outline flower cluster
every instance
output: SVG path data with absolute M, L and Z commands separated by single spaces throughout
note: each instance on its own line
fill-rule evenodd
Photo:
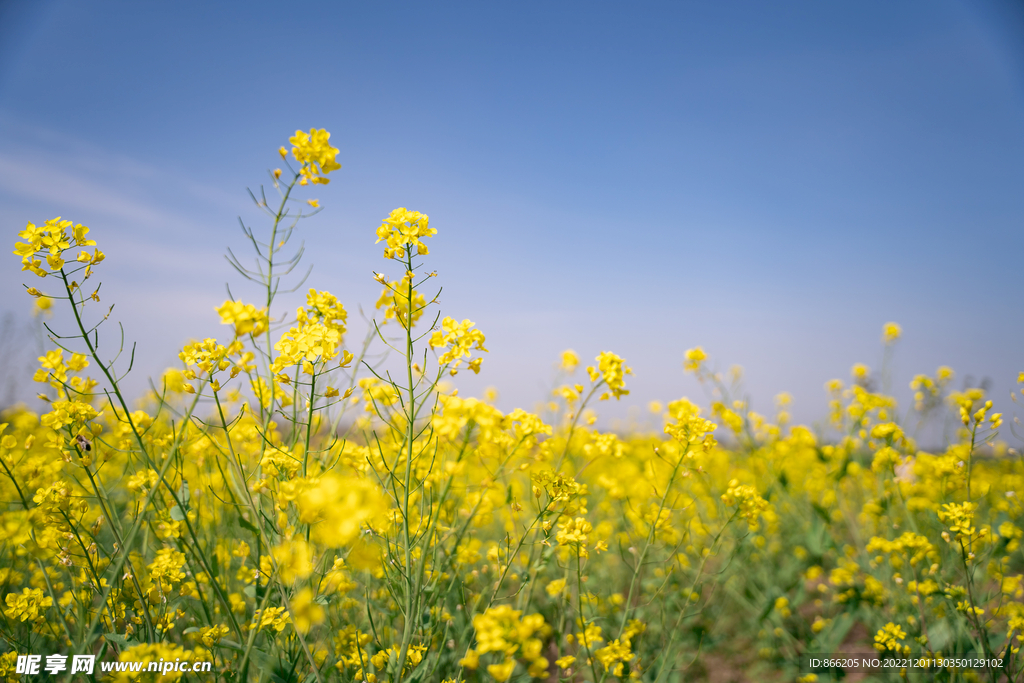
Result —
M 10 620 L 24 622 L 39 622 L 43 620 L 48 609 L 54 605 L 51 597 L 44 594 L 44 590 L 38 589 L 23 588 L 21 593 L 8 593 L 5 597 L 5 604 L 4 615 Z
M 949 529 L 961 543 L 970 542 L 977 535 L 977 530 L 973 525 L 973 521 L 976 504 L 968 501 L 960 504 L 954 503 L 944 504 L 937 513 L 939 520 L 945 523 Z
M 577 517 L 575 518 L 567 518 L 559 527 L 556 538 L 559 545 L 571 548 L 578 557 L 586 559 L 589 555 L 587 547 L 588 535 L 593 529 L 592 525 L 583 517 Z
M 717 429 L 717 424 L 700 417 L 700 408 L 685 398 L 683 399 L 671 402 L 668 406 L 668 415 L 675 420 L 675 424 L 667 424 L 664 428 L 664 432 L 687 446 L 687 450 L 694 444 L 700 444 L 704 451 L 710 451 L 717 443 L 712 433 Z
M 428 248 L 420 239 L 435 235 L 438 230 L 429 227 L 429 217 L 419 212 L 406 210 L 404 207 L 393 210 L 377 230 L 377 243 L 384 241 L 386 245 L 384 256 L 388 259 L 404 259 L 408 250 L 414 247 L 418 255 L 425 255 L 429 253 Z
M 738 480 L 734 479 L 729 482 L 727 490 L 721 497 L 722 502 L 726 505 L 731 507 L 735 506 L 739 516 L 745 519 L 752 530 L 756 529 L 758 525 L 758 517 L 769 508 L 768 503 L 759 495 L 754 487 L 749 485 L 741 485 Z
M 594 654 L 606 672 L 610 672 L 614 677 L 622 677 L 625 665 L 630 664 L 630 678 L 636 679 L 642 673 L 638 665 L 636 654 L 631 651 L 632 639 L 646 631 L 646 625 L 636 619 L 630 620 L 623 632 L 621 638 L 613 640 L 604 647 L 597 649 Z
M 903 565 L 903 558 L 907 558 L 910 566 L 912 567 L 927 559 L 935 560 L 939 558 L 934 546 L 925 536 L 912 532 L 905 532 L 894 540 L 890 540 L 878 537 L 871 538 L 866 547 L 868 553 L 881 553 L 889 556 L 893 567 L 899 570 Z
M 401 280 L 393 282 L 386 282 L 381 275 L 378 280 L 384 282 L 384 288 L 375 306 L 378 310 L 384 308 L 385 316 L 381 324 L 385 324 L 390 320 L 394 320 L 404 328 L 408 326 L 410 319 L 410 289 L 412 289 L 411 296 L 412 305 L 411 316 L 411 322 L 413 327 L 422 316 L 427 304 L 425 297 L 413 285 L 414 274 L 408 271 Z
M 336 297 L 325 291 L 310 289 L 307 295 L 307 305 L 298 308 L 296 313 L 297 323 L 284 333 L 274 347 L 279 353 L 271 367 L 272 373 L 280 373 L 287 368 L 301 365 L 304 373 L 311 375 L 316 371 L 315 363 L 323 363 L 336 358 L 346 329 L 347 313 Z M 341 365 L 346 366 L 353 358 L 350 352 L 343 350 Z
M 889 322 L 884 325 L 882 339 L 884 344 L 889 345 L 899 339 L 902 334 L 902 329 L 900 325 L 894 322 Z
M 200 378 L 209 380 L 211 388 L 215 391 L 219 391 L 221 387 L 220 380 L 214 377 L 219 373 L 228 371 L 232 380 L 241 372 L 251 369 L 252 352 L 245 352 L 241 341 L 236 338 L 232 343 L 225 347 L 212 338 L 207 338 L 202 341 L 185 345 L 179 355 L 180 360 L 185 364 L 184 379 L 189 380 Z M 190 393 L 195 393 L 195 389 L 191 384 L 183 383 L 180 390 Z M 231 356 L 238 356 L 237 361 L 232 361 Z
M 614 395 L 617 400 L 630 393 L 625 388 L 624 376 L 632 374 L 632 370 L 624 364 L 624 359 L 611 352 L 601 352 L 597 357 L 597 366 L 588 366 L 586 369 L 592 382 L 602 381 L 609 390 L 600 396 L 600 400 L 606 400 Z
M 707 359 L 707 355 L 701 346 L 686 350 L 684 354 L 684 362 L 683 366 L 685 371 L 697 373 L 701 368 L 703 364 Z
M 461 660 L 462 665 L 470 669 L 478 668 L 481 654 L 494 653 L 502 656 L 502 661 L 487 666 L 488 673 L 497 681 L 508 681 L 516 667 L 517 659 L 525 664 L 527 673 L 534 678 L 543 678 L 547 676 L 548 660 L 542 655 L 544 639 L 552 632 L 541 614 L 533 614 L 523 617 L 522 612 L 507 605 L 500 605 L 487 609 L 484 613 L 474 616 L 472 623 L 477 642 L 474 648 L 467 650 L 465 657 Z
M 252 335 L 257 336 L 265 333 L 269 325 L 269 321 L 266 308 L 258 309 L 252 304 L 245 304 L 240 301 L 229 301 L 216 308 L 223 324 L 234 325 L 236 336 Z
M 14 254 L 22 257 L 22 270 L 31 272 L 41 277 L 60 272 L 66 263 L 65 252 L 70 249 L 97 245 L 95 241 L 87 238 L 90 228 L 59 217 L 47 221 L 40 227 L 30 222 L 18 235 L 27 242 L 17 242 Z M 105 255 L 96 248 L 91 255 L 83 249 L 75 256 L 74 261 L 85 265 L 87 278 L 91 272 L 91 267 L 104 260 Z M 44 257 L 50 272 L 41 267 Z
M 298 129 L 289 141 L 293 146 L 291 152 L 293 156 L 300 165 L 300 185 L 315 184 L 327 184 L 331 181 L 325 175 L 342 167 L 335 161 L 339 150 L 329 144 L 330 133 L 324 129 L 318 129 L 312 128 L 308 134 Z M 280 151 L 283 158 L 287 154 L 283 146 Z
M 324 362 L 334 359 L 338 354 L 338 347 L 342 341 L 342 334 L 337 328 L 328 326 L 320 322 L 315 322 L 310 324 L 302 324 L 292 327 L 284 333 L 274 347 L 279 353 L 271 367 L 272 372 L 280 374 L 285 368 L 301 365 L 305 374 L 314 374 L 314 362 Z
M 311 482 L 295 500 L 300 521 L 310 525 L 312 539 L 328 547 L 335 548 L 346 546 L 356 539 L 363 528 L 379 519 L 384 513 L 385 505 L 376 488 L 364 480 L 354 479 L 344 479 L 334 474 L 327 474 Z
M 464 359 L 469 358 L 474 350 L 488 352 L 484 346 L 485 336 L 480 330 L 475 329 L 472 321 L 465 319 L 461 323 L 450 317 L 445 317 L 442 321 L 440 330 L 435 330 L 430 338 L 429 343 L 431 347 L 447 349 L 438 357 L 438 362 L 443 366 L 450 366 L 450 371 L 453 375 Z M 475 373 L 479 373 L 482 358 L 478 357 L 468 361 L 468 367 Z
M 326 327 L 337 330 L 342 335 L 346 330 L 345 326 L 348 315 L 344 307 L 334 295 L 326 291 L 319 291 L 311 287 L 307 294 L 307 303 L 305 307 L 300 306 L 297 310 L 296 317 L 298 322 L 303 325 L 308 325 L 318 323 L 322 324 Z
M 901 644 L 907 636 L 906 632 L 898 625 L 889 622 L 881 630 L 880 628 L 874 637 L 874 647 L 880 652 L 891 652 L 899 654 L 909 653 L 910 647 Z

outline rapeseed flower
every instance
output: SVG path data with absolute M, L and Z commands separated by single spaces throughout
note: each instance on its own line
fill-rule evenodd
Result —
M 388 259 L 404 259 L 408 250 L 415 246 L 417 255 L 426 255 L 430 252 L 421 239 L 437 234 L 437 229 L 429 227 L 429 217 L 416 211 L 410 211 L 402 207 L 392 211 L 377 230 L 377 243 L 384 241 L 386 245 L 384 257 Z
M 335 161 L 339 150 L 329 144 L 330 133 L 323 129 L 312 128 L 308 134 L 298 129 L 289 141 L 293 146 L 291 152 L 293 156 L 300 164 L 301 186 L 309 183 L 318 184 L 328 184 L 329 180 L 325 175 L 342 167 Z M 285 156 L 282 147 L 282 157 Z
M 632 370 L 624 364 L 624 359 L 611 352 L 601 352 L 596 359 L 598 366 L 588 366 L 586 369 L 590 378 L 591 382 L 600 382 L 610 390 L 601 394 L 600 400 L 606 400 L 613 396 L 617 400 L 630 393 L 625 388 L 624 376 L 632 374 Z

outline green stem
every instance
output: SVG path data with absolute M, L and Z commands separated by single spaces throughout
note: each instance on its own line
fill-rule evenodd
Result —
M 644 547 L 639 556 L 631 579 L 630 586 L 617 637 L 621 638 L 627 624 L 639 575 L 645 559 L 655 539 L 657 526 L 661 514 L 665 507 L 672 486 L 684 459 L 689 452 L 690 446 L 688 442 L 685 449 L 681 454 L 673 469 L 660 502 L 657 514 L 651 525 Z
M 410 542 L 409 503 L 414 445 L 415 395 L 413 372 L 414 353 L 412 332 L 413 322 L 413 278 L 409 277 L 407 292 L 407 310 L 405 330 L 406 334 L 406 366 L 408 386 L 408 405 L 406 409 L 407 417 L 405 444 L 407 452 L 404 477 L 404 488 L 402 506 L 405 565 L 406 603 L 405 621 L 397 668 L 397 677 L 402 677 L 411 641 L 415 617 L 413 610 L 417 602 L 414 592 L 419 588 L 413 584 L 419 584 L 418 576 L 414 581 L 412 574 L 412 562 Z M 412 272 L 411 251 L 407 249 L 406 272 Z
M 598 383 L 593 386 L 587 396 L 581 404 L 579 409 L 575 414 L 570 426 L 563 451 L 555 467 L 556 471 L 560 470 L 562 464 L 567 456 L 571 441 L 579 420 L 585 408 L 594 394 L 600 387 L 604 385 L 605 381 L 603 377 Z
M 587 621 L 582 609 L 582 601 L 583 585 L 581 567 L 580 547 L 576 547 L 576 554 L 577 596 L 577 612 L 579 616 L 581 632 L 583 639 L 583 644 L 587 651 L 587 659 L 595 682 L 599 679 L 594 661 L 594 652 L 593 652 L 587 636 Z M 607 676 L 607 668 L 605 674 Z
M 703 573 L 708 557 L 710 557 L 714 548 L 726 530 L 738 514 L 738 509 L 730 518 L 718 533 L 713 540 L 707 554 L 703 556 L 697 572 L 685 599 L 688 603 L 694 592 L 698 582 Z M 686 609 L 680 609 L 680 613 L 670 632 L 669 640 L 663 651 L 663 658 L 665 660 L 654 683 L 660 683 L 662 677 L 666 672 L 668 668 L 668 664 L 667 660 L 675 641 L 676 636 L 683 619 L 686 615 Z

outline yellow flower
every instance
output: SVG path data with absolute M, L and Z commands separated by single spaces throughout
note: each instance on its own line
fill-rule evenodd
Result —
M 596 359 L 598 363 L 597 367 L 590 366 L 586 368 L 592 382 L 603 381 L 610 391 L 600 395 L 600 400 L 606 400 L 613 395 L 617 400 L 630 392 L 624 388 L 624 376 L 632 373 L 631 369 L 624 365 L 624 359 L 611 352 L 601 352 Z
M 902 332 L 901 326 L 894 322 L 889 322 L 884 325 L 883 330 L 883 342 L 888 345 L 896 341 L 901 336 Z
M 252 304 L 244 304 L 240 301 L 225 301 L 221 306 L 216 308 L 223 324 L 234 324 L 236 337 L 250 334 L 257 336 L 266 332 L 269 322 L 266 308 L 258 309 Z
M 300 184 L 305 185 L 309 183 L 320 184 L 328 184 L 329 180 L 325 175 L 342 167 L 335 160 L 339 150 L 329 144 L 330 133 L 323 129 L 313 128 L 308 134 L 298 129 L 289 140 L 293 146 L 291 151 L 295 159 L 301 164 L 300 171 L 301 178 Z
M 320 291 L 310 287 L 307 294 L 306 306 L 297 308 L 296 317 L 299 323 L 309 325 L 307 324 L 319 323 L 342 334 L 346 331 L 347 312 L 344 307 L 334 295 L 327 291 Z
M 595 655 L 598 660 L 604 667 L 606 671 L 611 671 L 612 675 L 618 677 L 622 675 L 624 664 L 632 660 L 633 655 L 630 649 L 630 641 L 621 642 L 618 640 L 614 640 L 606 646 L 596 650 Z
M 889 651 L 898 653 L 902 651 L 901 642 L 906 638 L 906 634 L 901 627 L 890 622 L 881 629 L 879 629 L 874 638 L 874 646 L 878 651 L 883 652 Z
M 535 678 L 539 679 L 544 678 L 548 678 L 549 661 L 544 657 L 539 656 L 531 662 L 528 667 L 527 672 L 531 678 Z
M 286 584 L 290 584 L 297 579 L 305 579 L 310 575 L 313 569 L 312 559 L 314 550 L 298 537 L 290 540 L 285 540 L 272 548 L 272 553 L 277 565 L 278 572 L 282 582 Z
M 667 424 L 664 428 L 664 432 L 672 436 L 680 442 L 689 446 L 700 443 L 704 451 L 708 451 L 716 445 L 716 441 L 712 434 L 718 427 L 715 423 L 700 417 L 700 408 L 684 397 L 684 398 L 669 403 L 668 408 L 669 415 L 676 420 L 675 424 Z
M 429 217 L 416 211 L 409 211 L 403 207 L 392 211 L 377 230 L 377 243 L 384 241 L 386 245 L 384 256 L 389 259 L 405 259 L 406 250 L 415 246 L 418 255 L 428 255 L 428 247 L 419 239 L 435 235 L 437 230 L 429 227 Z
M 186 575 L 183 569 L 186 559 L 184 554 L 172 548 L 161 548 L 157 553 L 153 562 L 148 565 L 149 580 L 152 584 L 151 598 L 157 598 L 154 602 L 159 602 L 159 596 L 168 594 Z
M 8 593 L 5 597 L 6 608 L 3 612 L 8 619 L 21 622 L 30 621 L 39 621 L 43 619 L 45 611 L 53 605 L 53 600 L 40 589 L 23 588 L 21 593 Z
M 476 670 L 479 666 L 479 654 L 476 650 L 468 649 L 464 657 L 459 660 L 458 665 L 471 670 Z
M 768 509 L 768 502 L 758 495 L 754 486 L 740 485 L 738 480 L 734 479 L 729 482 L 727 492 L 720 497 L 725 506 L 737 506 L 739 515 L 747 520 L 749 526 L 752 530 L 757 527 L 757 518 Z
M 391 282 L 383 281 L 384 288 L 375 305 L 377 309 L 385 308 L 385 319 L 382 324 L 386 324 L 390 320 L 395 320 L 404 328 L 409 324 L 409 286 L 414 276 L 410 273 L 406 273 L 402 280 L 397 282 Z M 412 324 L 415 325 L 421 317 L 427 304 L 425 297 L 417 289 L 412 290 Z M 378 281 L 384 280 L 381 277 Z
M 584 626 L 583 631 L 576 633 L 576 639 L 587 648 L 594 648 L 599 643 L 604 641 L 601 627 L 590 621 Z
M 216 625 L 209 627 L 201 628 L 198 634 L 197 638 L 205 647 L 210 648 L 214 646 L 225 636 L 231 631 L 226 625 Z
M 399 654 L 399 647 L 395 646 L 391 646 L 385 650 L 378 651 L 371 659 L 373 666 L 379 670 L 383 670 L 391 662 L 397 662 Z M 406 667 L 402 670 L 404 672 L 420 663 L 426 650 L 426 646 L 421 646 L 413 645 L 408 649 L 407 654 Z
M 42 260 L 38 256 L 44 254 L 51 271 L 59 272 L 65 264 L 64 253 L 67 249 L 96 245 L 95 241 L 87 239 L 88 227 L 58 217 L 47 221 L 42 227 L 28 222 L 26 229 L 20 232 L 19 236 L 28 241 L 16 243 L 14 254 L 22 257 L 22 269 L 30 271 L 41 277 L 46 277 L 49 273 L 42 268 Z M 91 271 L 91 264 L 99 263 L 105 256 L 96 249 L 91 257 L 83 251 L 73 257 L 75 261 L 90 264 L 84 276 L 88 277 Z M 71 235 L 66 231 L 71 227 Z
M 561 524 L 557 533 L 556 538 L 560 546 L 565 546 L 574 548 L 580 557 L 585 558 L 589 556 L 588 551 L 586 546 L 588 538 L 587 534 L 592 530 L 592 526 L 585 518 L 577 517 L 575 519 L 567 520 Z
M 42 313 L 49 314 L 53 304 L 53 299 L 43 296 L 42 296 L 35 299 L 33 311 L 32 312 L 33 316 L 36 316 Z
M 499 664 L 493 664 L 488 666 L 487 669 L 488 673 L 497 681 L 501 683 L 509 679 L 516 665 L 516 661 L 510 658 Z
M 985 612 L 984 608 L 976 607 L 972 607 L 968 601 L 959 601 L 956 606 L 957 610 L 964 613 L 973 614 L 977 616 L 982 616 Z
M 502 664 L 493 664 L 486 667 L 489 673 L 498 680 L 507 680 L 515 666 L 517 657 L 528 663 L 528 673 L 533 677 L 544 677 L 549 662 L 541 654 L 544 640 L 552 631 L 539 613 L 522 617 L 520 611 L 514 610 L 508 605 L 500 605 L 486 609 L 485 613 L 474 616 L 472 622 L 478 647 L 468 651 L 459 664 L 473 670 L 479 666 L 480 656 L 487 653 L 498 653 L 504 656 Z
M 290 621 L 290 616 L 286 611 L 284 607 L 270 607 L 264 610 L 256 610 L 254 614 L 252 623 L 250 627 L 261 631 L 265 629 L 272 629 L 277 632 L 282 632 Z
M 569 667 L 576 661 L 576 657 L 570 655 L 562 657 L 556 660 L 556 666 L 561 669 L 565 669 Z
M 701 347 L 695 347 L 686 351 L 684 355 L 685 360 L 683 366 L 685 371 L 697 372 L 707 358 L 707 355 Z
M 483 345 L 485 341 L 485 336 L 479 329 L 473 329 L 474 323 L 466 318 L 460 323 L 449 317 L 445 317 L 442 322 L 442 329 L 434 331 L 429 341 L 430 345 L 435 348 L 444 348 L 448 349 L 438 358 L 438 363 L 443 366 L 451 365 L 453 370 L 459 366 L 463 359 L 469 357 L 474 349 L 485 352 L 489 351 Z M 474 367 L 471 362 L 470 366 L 475 372 L 479 372 L 479 363 Z
M 286 368 L 301 364 L 305 361 L 329 361 L 337 356 L 339 346 L 342 340 L 342 332 L 336 327 L 327 325 L 320 321 L 311 323 L 302 323 L 289 329 L 274 346 L 279 353 L 271 368 L 271 372 L 279 373 Z
M 969 542 L 976 533 L 976 528 L 972 525 L 976 504 L 968 501 L 961 504 L 952 503 L 943 505 L 941 510 L 937 514 L 940 520 L 945 523 L 961 542 Z
M 309 632 L 310 628 L 323 622 L 325 618 L 325 612 L 322 606 L 314 600 L 314 596 L 310 588 L 306 587 L 299 591 L 291 600 L 291 615 L 296 629 L 304 634 Z
M 851 370 L 851 374 L 857 382 L 866 380 L 871 370 L 865 365 L 861 363 L 856 363 Z
M 207 375 L 230 368 L 232 364 L 228 357 L 233 353 L 241 350 L 241 343 L 237 341 L 233 344 L 226 347 L 217 343 L 216 339 L 206 338 L 201 342 L 186 345 L 178 356 L 188 368 L 194 367 L 203 375 Z M 185 373 L 186 379 L 194 379 L 196 374 L 189 368 Z
M 356 539 L 364 526 L 373 522 L 383 515 L 386 508 L 383 498 L 375 486 L 362 479 L 345 478 L 333 473 L 328 473 L 318 479 L 295 499 L 301 522 L 311 525 L 311 539 L 332 548 L 346 546 Z

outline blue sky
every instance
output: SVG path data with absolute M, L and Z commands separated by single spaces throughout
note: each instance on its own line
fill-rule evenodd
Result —
M 701 344 L 721 366 L 743 365 L 756 410 L 768 411 L 778 390 L 793 393 L 795 417 L 809 421 L 823 415 L 825 380 L 847 375 L 854 361 L 878 367 L 881 324 L 897 320 L 906 330 L 896 358 L 896 384 L 947 363 L 963 377 L 990 378 L 997 402 L 1005 398 L 1023 365 L 1020 269 L 1024 240 L 1024 22 L 1012 2 L 542 3 L 50 3 L 0 5 L 0 219 L 11 241 L 25 222 L 60 215 L 88 224 L 107 250 L 103 291 L 140 347 L 134 387 L 170 363 L 188 338 L 225 334 L 211 308 L 224 300 L 224 283 L 247 295 L 222 257 L 225 247 L 243 247 L 236 217 L 254 218 L 244 193 L 278 163 L 275 151 L 297 127 L 330 129 L 343 169 L 315 195 L 327 209 L 301 228 L 315 269 L 310 283 L 370 312 L 379 290 L 370 271 L 384 267 L 373 229 L 397 205 L 428 213 L 437 231 L 429 261 L 441 272 L 444 314 L 475 320 L 488 336 L 490 354 L 479 377 L 459 378 L 468 393 L 496 384 L 502 408 L 529 407 L 542 397 L 559 351 L 570 347 L 589 357 L 606 348 L 624 356 L 635 371 L 631 396 L 605 411 L 614 418 L 650 400 L 703 395 L 680 368 L 684 349 Z M 0 274 L 3 312 L 28 319 L 16 258 Z

